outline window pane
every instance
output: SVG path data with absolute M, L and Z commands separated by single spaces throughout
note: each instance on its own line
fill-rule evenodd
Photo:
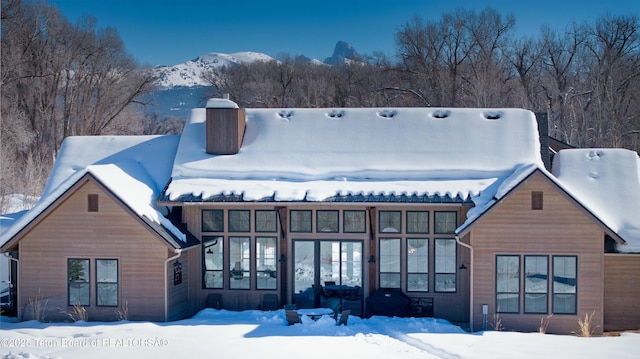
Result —
M 428 291 L 428 239 L 407 239 L 407 265 L 408 279 L 407 290 L 410 291 Z
M 379 232 L 384 233 L 397 233 L 401 232 L 401 211 L 379 211 Z
M 547 256 L 525 256 L 524 269 L 525 273 L 524 282 L 525 298 L 524 307 L 525 313 L 547 313 L 548 291 L 548 260 Z
M 202 210 L 202 232 L 220 232 L 224 231 L 224 210 Z
M 496 297 L 496 304 L 498 313 L 519 313 L 519 294 L 498 293 Z
M 333 210 L 329 211 L 325 210 L 318 210 L 316 214 L 317 214 L 317 232 L 339 232 L 339 212 Z
M 457 226 L 457 212 L 453 211 L 441 211 L 434 213 L 435 229 L 434 227 L 435 233 L 441 234 L 448 233 L 454 233 Z
M 576 314 L 577 286 L 577 257 L 573 256 L 553 256 L 553 312 L 557 314 Z
M 380 273 L 380 287 L 383 288 L 400 288 L 400 273 Z
M 312 210 L 290 210 L 290 228 L 291 232 L 312 232 Z
M 525 293 L 525 300 L 524 305 L 526 313 L 539 313 L 543 314 L 547 313 L 547 309 L 548 297 L 546 293 L 542 294 L 529 293 Z
M 362 233 L 366 232 L 366 228 L 365 211 L 358 210 L 360 211 L 345 210 L 343 214 L 344 216 L 344 233 Z
M 258 210 L 255 212 L 256 220 L 256 232 L 277 232 L 277 218 L 276 211 L 270 210 Z
M 90 275 L 89 271 L 90 265 L 88 259 L 68 259 L 67 271 L 68 275 L 68 305 L 75 305 L 90 306 Z
M 275 237 L 256 237 L 256 265 L 257 285 L 257 289 L 276 289 L 277 269 L 276 265 L 277 241 Z
M 428 273 L 421 274 L 409 273 L 407 276 L 407 291 L 428 291 Z
M 379 266 L 379 275 L 381 288 L 400 288 L 400 239 L 380 239 L 379 244 L 380 249 L 379 258 L 380 265 Z
M 249 237 L 230 237 L 230 244 L 229 242 L 230 250 L 230 276 L 231 274 L 230 285 L 231 289 L 250 289 L 250 242 Z
M 520 256 L 496 256 L 496 311 L 500 313 L 515 313 L 519 312 L 520 274 Z
M 407 233 L 429 233 L 429 211 L 407 211 Z
M 229 232 L 250 232 L 250 210 L 229 210 Z
M 96 262 L 96 279 L 97 283 L 96 304 L 99 306 L 118 306 L 118 261 L 114 259 L 98 259 Z
M 455 239 L 435 239 L 435 273 L 456 273 L 456 246 Z
M 456 274 L 441 274 L 435 273 L 435 292 L 456 292 Z
M 223 257 L 223 237 L 219 236 L 204 236 L 203 241 L 204 267 L 204 284 L 205 288 L 223 288 L 223 272 L 224 266 Z

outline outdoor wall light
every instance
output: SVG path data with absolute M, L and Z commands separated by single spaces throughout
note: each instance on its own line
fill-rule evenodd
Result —
M 277 260 L 281 263 L 285 263 L 286 261 L 286 256 L 283 254 L 281 254 L 279 260 Z
M 375 263 L 375 259 L 374 255 L 371 255 L 368 260 L 368 263 Z

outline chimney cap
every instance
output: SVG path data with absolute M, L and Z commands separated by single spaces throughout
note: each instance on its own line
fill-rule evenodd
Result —
M 212 98 L 208 100 L 206 104 L 206 108 L 227 108 L 236 109 L 240 107 L 234 102 L 228 99 L 220 98 Z

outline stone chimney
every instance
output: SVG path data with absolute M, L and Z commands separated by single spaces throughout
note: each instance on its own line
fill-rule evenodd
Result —
M 208 100 L 206 106 L 206 152 L 210 154 L 223 155 L 237 154 L 241 147 L 246 123 L 245 110 L 239 108 L 237 104 L 230 100 L 228 98 L 213 98 Z

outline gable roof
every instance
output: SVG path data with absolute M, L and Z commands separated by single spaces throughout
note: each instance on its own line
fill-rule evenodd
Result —
M 586 207 L 590 208 L 604 223 L 626 241 L 626 245 L 620 245 L 616 248 L 621 252 L 627 252 L 640 253 L 640 158 L 636 152 L 623 149 L 566 149 L 558 152 L 553 167 L 553 173 L 568 191 L 579 197 Z
M 246 109 L 246 128 L 241 149 L 237 155 L 212 155 L 205 152 L 205 109 L 193 109 L 181 136 L 170 181 L 161 198 L 167 201 L 213 201 L 232 197 L 247 201 L 271 200 L 280 201 L 324 201 L 361 196 L 389 198 L 438 196 L 468 200 L 510 173 L 521 164 L 541 164 L 539 140 L 535 116 L 532 112 L 518 109 L 354 108 L 339 109 Z
M 561 182 L 545 169 L 534 165 L 524 166 L 513 172 L 513 174 L 503 181 L 496 187 L 483 193 L 484 197 L 494 196 L 490 200 L 484 201 L 484 205 L 477 206 L 468 211 L 467 219 L 456 231 L 456 236 L 463 236 L 470 232 L 473 227 L 482 220 L 482 218 L 492 211 L 498 203 L 506 199 L 519 187 L 531 177 L 536 174 L 540 174 L 545 178 L 562 193 L 566 194 L 569 199 L 602 227 L 604 232 L 608 234 L 620 245 L 627 245 L 626 241 L 612 228 L 602 218 L 601 213 L 583 202 L 581 197 L 577 195 L 564 186 Z
M 179 136 L 82 136 L 68 138 L 64 141 L 41 197 L 37 204 L 2 234 L 3 247 L 24 228 L 46 210 L 71 188 L 88 176 L 94 179 L 117 198 L 169 244 L 173 248 L 182 248 L 194 244 L 194 239 L 189 237 L 165 217 L 166 210 L 155 205 L 156 197 L 169 178 L 171 160 L 175 154 Z

